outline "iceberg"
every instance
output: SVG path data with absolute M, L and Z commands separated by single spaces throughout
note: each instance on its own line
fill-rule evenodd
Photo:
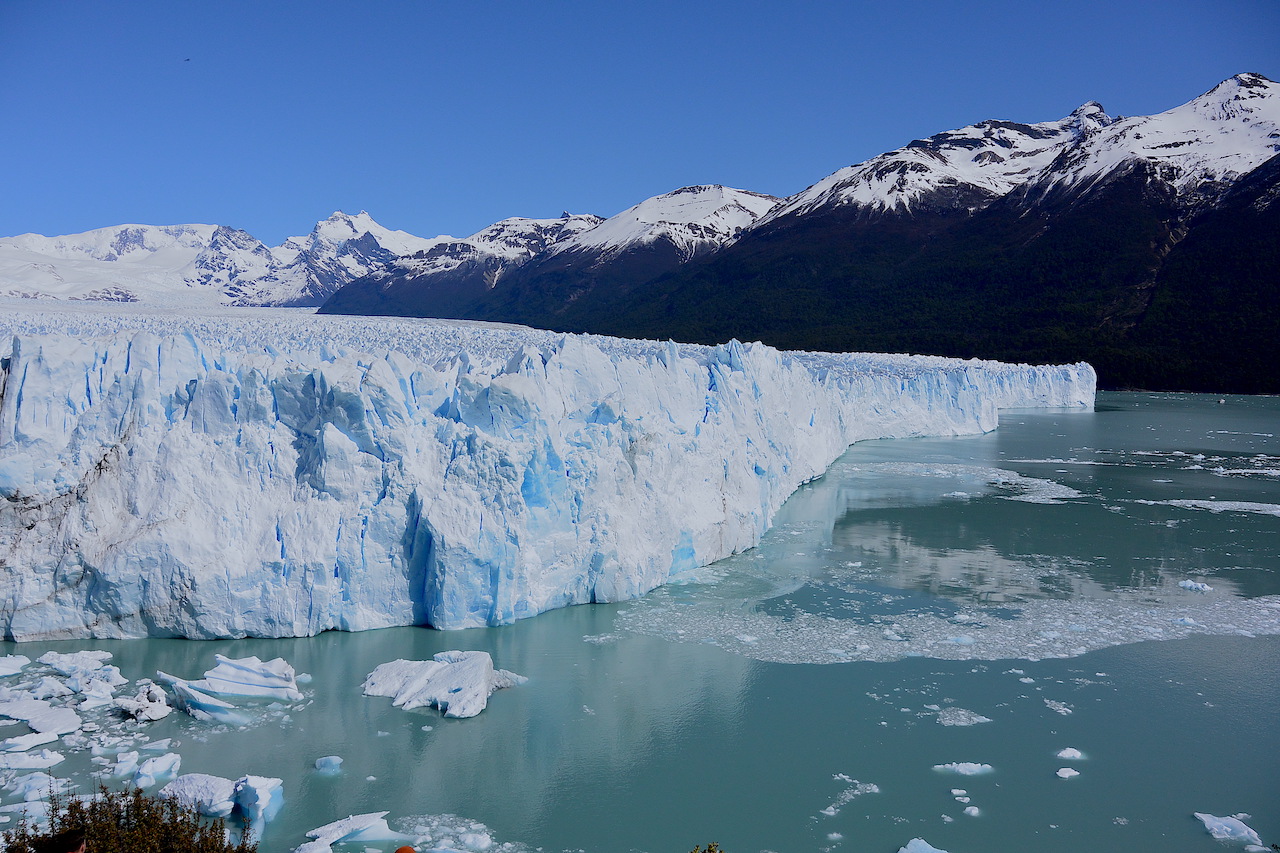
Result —
M 434 704 L 445 716 L 459 718 L 475 717 L 486 707 L 488 698 L 496 690 L 527 682 L 525 677 L 503 670 L 494 670 L 490 654 L 479 651 L 448 651 L 434 655 L 431 661 L 398 660 L 380 665 L 364 680 L 363 689 L 364 695 L 392 697 L 394 706 L 410 709 Z
M 249 312 L 234 315 L 22 309 L 0 319 L 13 340 L 0 371 L 0 626 L 11 639 L 292 636 L 416 624 L 448 629 L 504 624 L 560 606 L 635 598 L 680 573 L 755 546 L 785 498 L 824 471 L 852 442 L 874 438 L 978 433 L 995 429 L 999 407 L 1092 406 L 1096 375 L 1086 364 L 1044 367 L 925 357 L 782 352 L 756 343 L 706 347 L 441 322 Z
M 204 693 L 193 687 L 190 683 L 157 670 L 157 677 L 169 684 L 174 691 L 176 706 L 198 720 L 223 724 L 238 727 L 248 724 L 249 716 L 231 704 Z
M 307 837 L 313 839 L 296 848 L 292 853 L 330 853 L 333 844 L 338 843 L 404 841 L 417 841 L 416 837 L 404 835 L 391 830 L 384 817 L 390 812 L 377 812 L 350 816 L 306 832 Z
M 174 798 L 182 806 L 196 809 L 202 814 L 213 817 L 225 818 L 230 816 L 235 805 L 234 798 L 236 782 L 226 778 L 205 774 L 193 773 L 179 776 L 166 784 L 160 791 L 161 796 Z
M 1210 835 L 1216 839 L 1222 840 L 1239 841 L 1247 844 L 1258 845 L 1262 844 L 1260 837 L 1253 829 L 1243 822 L 1242 817 L 1248 819 L 1249 815 L 1220 817 L 1205 813 L 1194 813 L 1195 817 L 1201 821 Z
M 278 778 L 247 775 L 237 780 L 233 797 L 236 806 L 243 814 L 252 835 L 260 838 L 265 824 L 275 818 L 284 804 L 283 780 Z
M 188 683 L 200 690 L 218 695 L 263 698 L 285 701 L 298 701 L 304 697 L 298 688 L 293 667 L 279 657 L 265 663 L 255 656 L 239 659 L 231 659 L 216 653 L 217 666 L 205 673 L 201 681 Z
M 114 700 L 115 706 L 131 717 L 140 721 L 155 721 L 167 716 L 172 710 L 168 703 L 164 692 L 159 686 L 144 679 L 138 683 L 138 693 L 133 697 L 119 697 Z

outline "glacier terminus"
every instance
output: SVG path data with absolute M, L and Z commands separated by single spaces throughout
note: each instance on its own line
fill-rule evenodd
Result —
M 788 495 L 819 475 L 853 442 L 874 438 L 977 433 L 994 429 L 1000 407 L 1091 407 L 1097 379 L 1089 365 L 1033 366 L 931 357 L 787 352 L 737 341 L 714 347 L 550 333 L 521 327 L 451 321 L 319 316 L 287 308 L 167 312 L 138 306 L 34 307 L 28 302 L 5 312 L 0 331 L 10 342 L 0 370 L 0 618 L 6 639 L 292 636 L 415 624 L 449 629 L 502 624 L 567 605 L 635 598 L 680 573 L 755 546 Z

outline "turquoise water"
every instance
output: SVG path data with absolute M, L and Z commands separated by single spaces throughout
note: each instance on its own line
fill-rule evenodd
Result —
M 143 729 L 147 738 L 177 737 L 183 771 L 285 778 L 286 806 L 262 838 L 263 851 L 291 851 L 311 828 L 354 813 L 386 810 L 392 824 L 472 849 L 682 852 L 715 839 L 729 851 L 895 851 L 915 836 L 947 851 L 1221 850 L 1191 813 L 1247 814 L 1264 842 L 1280 841 L 1280 556 L 1280 400 L 1109 394 L 1090 412 L 1012 412 L 990 436 L 864 443 L 788 501 L 761 547 L 693 573 L 637 602 L 559 610 L 508 627 L 445 633 L 410 628 L 292 640 L 75 642 L 2 647 L 35 658 L 46 650 L 105 649 L 131 680 L 163 671 L 194 678 L 213 665 L 213 655 L 284 657 L 312 677 L 301 704 L 253 708 L 254 723 L 243 731 L 211 727 L 177 714 Z M 479 718 L 452 721 L 427 708 L 407 712 L 360 693 L 360 683 L 378 664 L 455 648 L 483 650 L 530 682 L 495 694 Z M 51 771 L 92 788 L 90 754 L 65 750 L 68 760 Z M 965 777 L 934 769 L 952 761 L 990 764 L 991 773 Z M 315 774 L 314 759 L 334 753 L 345 758 L 340 776 Z M 1210 584 L 1207 594 L 1181 588 L 1184 579 Z M 1079 761 L 1056 757 L 1069 746 L 1085 753 Z

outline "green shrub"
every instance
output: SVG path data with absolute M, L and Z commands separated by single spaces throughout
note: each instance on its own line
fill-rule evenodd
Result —
M 223 821 L 202 816 L 195 809 L 182 806 L 172 799 L 150 796 L 137 789 L 115 792 L 100 787 L 97 795 L 88 800 L 50 796 L 49 834 L 80 829 L 86 834 L 88 853 L 257 853 L 257 844 L 249 840 L 247 830 L 243 839 L 233 843 L 228 837 Z M 24 819 L 3 834 L 5 853 L 36 853 L 41 838 Z

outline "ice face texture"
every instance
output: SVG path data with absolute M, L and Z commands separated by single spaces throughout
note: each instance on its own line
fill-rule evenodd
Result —
M 0 624 L 11 638 L 296 636 L 414 624 L 450 629 L 508 623 L 558 606 L 637 597 L 678 573 L 754 546 L 784 500 L 858 439 L 987 431 L 995 427 L 997 406 L 1091 406 L 1096 378 L 1090 366 L 1031 367 L 931 358 L 783 353 L 758 344 L 691 347 L 510 329 L 468 338 L 465 325 L 371 324 L 359 351 L 335 345 L 332 336 L 357 327 L 299 317 L 260 322 L 208 318 L 112 319 L 81 320 L 74 337 L 45 332 L 16 335 L 0 377 Z

